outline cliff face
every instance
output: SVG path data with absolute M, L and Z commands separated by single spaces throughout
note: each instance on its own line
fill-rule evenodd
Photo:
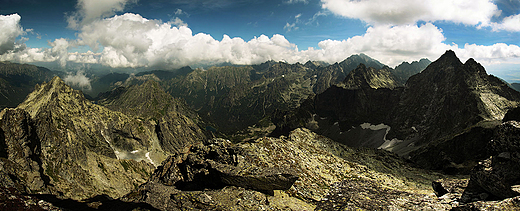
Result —
M 421 72 L 409 78 L 405 86 L 394 88 L 399 81 L 384 69 L 377 71 L 371 68 L 360 66 L 349 74 L 341 85 L 334 86 L 310 99 L 299 108 L 290 113 L 278 114 L 278 120 L 279 131 L 289 131 L 295 127 L 305 126 L 350 146 L 360 146 L 382 148 L 404 155 L 431 142 L 450 139 L 455 135 L 463 132 L 473 126 L 485 122 L 500 121 L 508 110 L 517 106 L 520 101 L 520 94 L 495 77 L 487 74 L 482 66 L 470 58 L 465 64 L 461 63 L 452 50 L 447 52 Z
M 127 115 L 135 116 L 140 118 L 155 125 L 155 132 L 162 148 L 169 153 L 179 152 L 187 145 L 197 142 L 206 138 L 199 126 L 204 124 L 199 116 L 180 100 L 174 98 L 163 90 L 157 82 L 150 80 L 140 85 L 133 85 L 129 87 L 121 87 L 111 92 L 106 94 L 106 98 L 99 100 L 98 104 L 105 106 L 112 110 L 121 112 Z
M 517 106 L 520 101 L 520 94 L 495 77 L 487 74 L 485 69 L 471 58 L 464 64 L 460 62 L 453 51 L 448 51 L 419 74 L 410 77 L 397 107 L 390 118 L 392 129 L 389 134 L 390 137 L 396 137 L 401 140 L 410 140 L 418 146 L 440 139 L 450 138 L 451 135 L 461 133 L 466 129 L 482 121 L 500 121 L 508 110 Z
M 69 88 L 60 78 L 56 77 L 49 82 L 39 86 L 15 109 L 7 109 L 2 112 L 2 148 L 0 154 L 4 159 L 4 168 L 17 179 L 6 180 L 28 193 L 43 191 L 73 199 L 84 199 L 103 194 L 117 199 L 148 179 L 154 168 L 154 164 L 158 165 L 170 154 L 204 137 L 197 125 L 190 118 L 175 112 L 180 110 L 168 109 L 165 116 L 156 122 L 152 120 L 154 113 L 142 114 L 142 117 L 123 114 L 92 103 L 84 98 L 82 92 Z M 149 100 L 156 95 L 141 96 Z M 131 112 L 130 107 L 136 104 L 129 104 L 126 110 Z M 171 97 L 163 100 L 171 102 Z

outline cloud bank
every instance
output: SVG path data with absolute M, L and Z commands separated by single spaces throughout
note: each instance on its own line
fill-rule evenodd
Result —
M 75 40 L 60 38 L 49 42 L 49 48 L 26 48 L 23 39 L 15 40 L 26 33 L 20 25 L 21 17 L 17 14 L 0 17 L 0 59 L 26 63 L 31 62 L 56 62 L 66 68 L 67 63 L 100 64 L 115 68 L 127 68 L 150 67 L 168 69 L 178 68 L 186 65 L 199 66 L 227 63 L 244 65 L 255 64 L 271 60 L 293 63 L 311 60 L 324 61 L 330 63 L 339 62 L 353 54 L 364 53 L 390 66 L 394 66 L 404 61 L 411 61 L 423 58 L 435 59 L 446 50 L 452 49 L 464 60 L 472 57 L 485 64 L 510 63 L 520 63 L 520 46 L 499 43 L 488 46 L 472 44 L 461 46 L 444 43 L 446 39 L 441 29 L 433 24 L 438 21 L 442 21 L 474 26 L 478 28 L 487 27 L 496 31 L 520 31 L 520 15 L 507 16 L 499 23 L 491 21 L 493 17 L 498 17 L 500 11 L 491 0 L 462 0 L 458 1 L 444 0 L 399 0 L 395 1 L 377 0 L 352 1 L 348 0 L 321 0 L 322 8 L 342 17 L 362 20 L 368 24 L 365 34 L 341 40 L 324 40 L 318 43 L 319 48 L 300 49 L 279 33 L 271 36 L 261 35 L 247 41 L 239 37 L 232 38 L 224 34 L 220 41 L 207 34 L 202 33 L 194 34 L 185 22 L 178 17 L 166 22 L 161 20 L 148 19 L 138 14 L 128 13 L 115 16 L 137 0 L 78 0 L 77 11 L 68 16 L 69 27 L 77 30 L 77 36 Z M 283 28 L 287 31 L 298 30 L 297 24 L 308 24 L 299 20 L 301 13 L 294 17 L 295 23 L 287 23 Z M 88 46 L 93 50 L 82 53 L 70 51 L 77 46 Z M 289 4 L 308 2 L 300 0 L 283 1 Z M 188 14 L 177 8 L 175 15 Z M 320 11 L 313 16 L 312 23 L 317 16 L 326 14 Z M 425 23 L 417 24 L 420 20 Z M 195 3 L 202 4 L 202 0 Z
M 469 24 L 467 25 L 489 24 L 492 17 L 500 14 L 496 5 L 490 0 L 459 0 L 455 1 L 451 0 L 397 0 L 393 1 L 381 0 L 366 0 L 362 1 L 352 0 L 321 0 L 322 4 L 322 8 L 329 10 L 338 15 L 350 18 L 359 19 L 374 25 L 387 24 L 399 25 L 406 24 L 413 24 L 419 21 L 431 22 L 438 21 L 450 21 L 456 23 Z

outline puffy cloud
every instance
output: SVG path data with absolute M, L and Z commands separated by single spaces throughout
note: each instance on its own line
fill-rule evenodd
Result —
M 24 47 L 24 45 L 19 44 L 16 42 L 16 38 L 26 33 L 20 25 L 21 16 L 17 14 L 13 14 L 11 15 L 0 15 L 0 31 L 3 33 L 0 33 L 0 55 L 8 52 L 9 51 Z
M 99 61 L 104 65 L 115 67 L 165 66 L 170 67 L 177 67 L 196 64 L 210 64 L 226 62 L 238 64 L 248 64 L 257 63 L 272 59 L 276 60 L 299 61 L 296 46 L 288 41 L 281 35 L 275 35 L 271 38 L 262 35 L 247 42 L 240 38 L 231 38 L 225 35 L 221 41 L 216 40 L 209 35 L 201 33 L 193 35 L 191 29 L 185 26 L 175 27 L 171 22 L 165 23 L 159 20 L 149 20 L 136 14 L 127 13 L 125 14 L 93 22 L 83 27 L 78 37 L 78 43 L 82 45 L 88 45 L 95 49 L 99 49 L 100 44 L 103 48 Z
M 90 81 L 90 79 L 86 76 L 84 71 L 80 70 L 74 74 L 70 73 L 63 79 L 65 83 L 73 87 L 81 89 L 85 91 L 86 90 L 90 90 L 92 89 Z
M 476 60 L 485 64 L 494 64 L 506 61 L 510 61 L 515 60 L 520 62 L 520 47 L 516 45 L 509 45 L 502 43 L 498 43 L 490 46 L 477 45 L 475 44 L 465 44 L 464 49 L 456 49 L 456 53 L 463 59 L 473 58 Z
M 129 4 L 137 2 L 137 0 L 78 0 L 77 7 L 78 11 L 69 16 L 68 16 L 67 20 L 70 28 L 77 28 L 84 24 L 89 23 L 97 19 L 111 16 L 115 14 L 115 12 L 121 12 Z
M 48 42 L 49 48 L 26 48 L 16 51 L 11 51 L 0 56 L 0 60 L 5 61 L 11 61 L 23 63 L 40 62 L 57 62 L 62 68 L 66 68 L 67 62 L 82 63 L 99 63 L 100 53 L 94 53 L 90 51 L 83 53 L 73 52 L 71 53 L 67 51 L 72 47 L 76 46 L 76 41 L 70 41 L 64 38 L 60 38 L 55 40 L 52 42 Z
M 517 15 L 509 16 L 503 19 L 502 23 L 498 24 L 499 23 L 492 23 L 491 26 L 495 32 L 496 31 L 503 30 L 516 32 L 520 32 L 520 14 Z
M 388 65 L 396 65 L 403 61 L 411 61 L 426 57 L 431 58 L 440 55 L 446 50 L 453 47 L 442 43 L 446 39 L 440 29 L 430 23 L 419 26 L 413 25 L 391 26 L 390 25 L 369 27 L 364 35 L 360 36 L 355 36 L 343 41 L 333 40 L 324 40 L 319 43 L 320 49 L 312 49 L 305 52 L 311 58 L 318 60 L 322 60 L 331 63 L 343 60 L 353 54 L 364 53 Z
M 127 14 L 96 20 L 82 26 L 77 36 L 78 40 L 57 39 L 49 43 L 49 48 L 28 48 L 7 52 L 0 56 L 0 60 L 7 60 L 26 63 L 31 62 L 57 62 L 64 68 L 68 62 L 98 64 L 116 68 L 121 67 L 153 67 L 169 69 L 185 66 L 199 66 L 223 63 L 242 64 L 258 64 L 268 60 L 283 61 L 291 63 L 313 60 L 324 61 L 332 63 L 341 61 L 353 54 L 364 53 L 392 67 L 404 61 L 414 61 L 424 57 L 434 60 L 448 49 L 455 50 L 462 61 L 471 57 L 484 64 L 509 63 L 519 63 L 520 49 L 517 45 L 496 44 L 489 46 L 467 44 L 461 48 L 454 44 L 450 45 L 444 43 L 445 39 L 441 29 L 431 23 L 427 23 L 419 26 L 414 24 L 402 25 L 377 25 L 369 27 L 363 35 L 351 37 L 344 40 L 325 40 L 320 42 L 317 49 L 311 48 L 304 50 L 298 50 L 297 46 L 289 41 L 282 35 L 276 34 L 271 37 L 261 35 L 248 41 L 237 37 L 231 38 L 225 34 L 220 41 L 204 33 L 193 34 L 190 28 L 186 26 L 179 26 L 174 23 L 148 19 L 136 14 Z M 96 53 L 89 51 L 84 53 L 69 52 L 73 47 L 89 45 Z
M 321 0 L 322 4 L 322 8 L 327 9 L 340 16 L 362 20 L 373 25 L 386 24 L 402 25 L 403 24 L 413 24 L 419 21 L 433 22 L 438 21 L 448 21 L 470 25 L 488 24 L 493 16 L 500 14 L 500 12 L 492 0 L 459 0 L 455 1 L 451 0 L 397 0 L 393 1 L 383 0 L 366 0 L 362 1 L 356 0 Z
M 187 24 L 179 18 L 177 17 L 176 17 L 170 21 L 169 20 L 169 24 L 176 26 L 188 26 L 188 24 Z

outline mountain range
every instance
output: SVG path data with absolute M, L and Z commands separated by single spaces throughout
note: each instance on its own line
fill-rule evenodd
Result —
M 485 68 L 471 58 L 462 64 L 453 51 L 448 51 L 433 63 L 425 59 L 391 68 L 363 54 L 352 56 L 339 63 L 331 64 L 312 62 L 292 64 L 270 61 L 257 65 L 212 67 L 205 69 L 182 68 L 174 71 L 157 70 L 135 74 L 113 73 L 92 78 L 90 96 L 74 89 L 60 78 L 63 74 L 40 67 L 3 62 L 1 72 L 2 91 L 4 108 L 0 113 L 0 209 L 69 210 L 247 210 L 256 209 L 279 210 L 325 210 L 348 209 L 417 210 L 422 209 L 445 210 L 516 209 L 520 206 L 519 142 L 520 126 L 520 94 L 500 79 L 486 73 Z

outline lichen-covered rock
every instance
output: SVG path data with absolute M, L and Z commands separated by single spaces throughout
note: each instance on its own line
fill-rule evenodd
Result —
M 201 123 L 200 117 L 180 100 L 174 98 L 163 90 L 156 81 L 149 80 L 140 85 L 134 85 L 127 87 L 120 87 L 110 92 L 104 93 L 98 103 L 112 110 L 121 112 L 127 115 L 136 116 L 146 121 L 155 123 L 155 131 L 162 149 L 170 154 L 179 152 L 188 145 L 198 141 L 207 139 L 197 123 Z
M 0 114 L 0 130 L 2 134 L 0 138 L 0 145 L 2 153 L 0 153 L 0 174 L 2 178 L 0 184 L 3 187 L 14 187 L 22 193 L 29 193 L 48 192 L 47 187 L 49 178 L 44 174 L 41 166 L 42 162 L 40 158 L 41 150 L 40 144 L 34 123 L 26 111 L 18 109 L 12 109 L 6 108 Z
M 220 139 L 213 139 L 202 143 L 197 143 L 191 146 L 186 153 L 180 154 L 176 156 L 170 156 L 154 173 L 151 178 L 152 181 L 159 182 L 168 185 L 173 185 L 182 190 L 203 190 L 207 188 L 221 188 L 225 186 L 236 186 L 259 191 L 288 190 L 299 177 L 288 169 L 270 168 L 257 166 L 254 162 L 255 156 L 242 148 L 236 146 L 232 146 L 228 140 Z
M 493 156 L 481 162 L 475 166 L 471 175 L 469 183 L 461 199 L 466 202 L 480 200 L 495 200 L 499 199 L 502 200 L 520 195 L 520 192 L 514 191 L 511 186 L 520 185 L 520 172 L 518 171 L 520 168 L 520 153 L 514 152 L 505 156 Z

